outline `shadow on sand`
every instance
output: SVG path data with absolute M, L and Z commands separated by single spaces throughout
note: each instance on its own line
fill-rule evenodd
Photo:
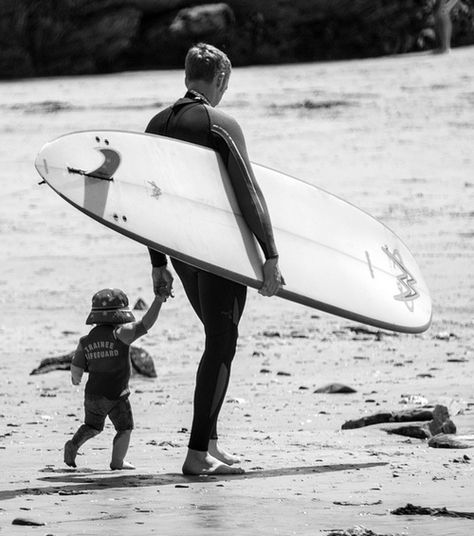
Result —
M 89 469 L 79 470 L 63 469 L 47 469 L 54 474 L 38 478 L 38 481 L 50 483 L 50 486 L 32 487 L 0 491 L 0 500 L 6 500 L 25 495 L 57 494 L 62 495 L 78 495 L 105 489 L 112 489 L 170 486 L 189 486 L 196 483 L 201 484 L 235 480 L 248 480 L 258 478 L 269 478 L 286 476 L 305 475 L 343 471 L 358 470 L 388 465 L 384 462 L 373 462 L 375 463 L 343 464 L 306 466 L 250 471 L 242 474 L 236 475 L 185 476 L 179 473 L 167 473 L 160 475 L 153 474 L 119 473 L 96 471 Z

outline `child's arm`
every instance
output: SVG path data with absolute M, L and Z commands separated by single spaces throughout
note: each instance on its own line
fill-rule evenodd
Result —
M 163 302 L 165 298 L 159 295 L 155 295 L 154 300 L 148 310 L 144 315 L 141 321 L 125 324 L 118 327 L 115 331 L 116 337 L 126 344 L 130 345 L 131 344 L 140 337 L 147 333 L 147 332 L 155 323 L 157 319 Z
M 82 341 L 79 341 L 79 343 L 73 357 L 71 364 L 71 380 L 74 385 L 79 385 L 86 366 L 86 360 L 82 345 Z
M 160 295 L 155 295 L 154 299 L 150 307 L 147 312 L 143 316 L 141 321 L 147 331 L 154 325 L 158 317 L 162 304 L 165 299 Z
M 84 373 L 84 369 L 75 365 L 71 364 L 71 380 L 73 385 L 79 385 L 81 381 L 83 373 Z

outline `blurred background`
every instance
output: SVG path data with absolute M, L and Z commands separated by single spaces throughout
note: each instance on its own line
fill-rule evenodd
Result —
M 432 49 L 437 47 L 436 12 L 443 0 L 229 0 L 222 2 L 191 0 L 0 0 L 0 79 L 105 73 L 121 71 L 181 67 L 185 53 L 191 44 L 201 41 L 209 42 L 226 51 L 236 66 L 363 58 L 406 53 Z M 458 0 L 450 14 L 452 25 L 452 46 L 474 45 L 474 0 Z

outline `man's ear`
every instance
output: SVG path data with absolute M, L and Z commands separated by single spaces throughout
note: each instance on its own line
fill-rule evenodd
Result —
M 226 76 L 224 72 L 221 72 L 216 75 L 216 84 L 219 90 L 222 89 L 223 85 L 224 85 Z

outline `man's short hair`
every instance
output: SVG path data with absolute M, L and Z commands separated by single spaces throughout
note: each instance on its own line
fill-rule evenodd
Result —
M 198 43 L 190 48 L 185 59 L 185 71 L 186 75 L 189 80 L 203 80 L 209 82 L 213 80 L 218 73 L 222 73 L 229 74 L 231 70 L 231 63 L 226 54 L 214 46 L 204 43 Z

